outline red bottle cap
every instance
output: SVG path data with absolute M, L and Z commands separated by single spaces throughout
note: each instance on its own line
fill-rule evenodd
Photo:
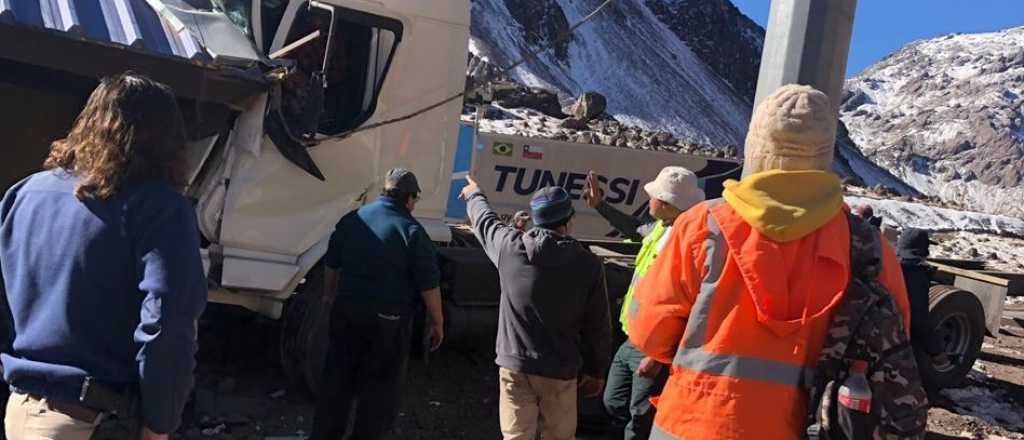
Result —
M 850 371 L 852 372 L 864 374 L 867 371 L 868 365 L 867 361 L 863 360 L 856 360 L 851 364 Z

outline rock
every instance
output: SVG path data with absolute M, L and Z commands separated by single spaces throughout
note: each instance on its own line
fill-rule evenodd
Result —
M 499 105 L 506 108 L 526 108 L 536 110 L 545 115 L 561 119 L 566 117 L 558 101 L 557 95 L 553 92 L 538 88 L 529 88 L 521 87 L 516 89 L 500 91 L 495 93 L 495 102 Z
M 980 255 L 979 251 L 975 248 L 972 247 L 967 250 L 966 255 L 970 258 L 975 259 L 973 258 L 978 258 Z
M 564 128 L 575 130 L 585 130 L 589 128 L 586 122 L 582 120 L 575 118 L 567 118 L 559 125 Z
M 507 120 L 520 119 L 520 118 L 505 111 L 496 107 L 491 106 L 487 106 L 484 110 L 483 114 L 483 118 L 489 120 Z
M 656 145 L 673 145 L 678 141 L 671 133 L 665 132 L 658 132 L 653 138 L 659 143 Z
M 589 121 L 601 114 L 604 113 L 607 107 L 607 100 L 604 95 L 596 92 L 586 92 L 579 97 L 572 108 L 572 113 L 575 118 L 585 121 Z

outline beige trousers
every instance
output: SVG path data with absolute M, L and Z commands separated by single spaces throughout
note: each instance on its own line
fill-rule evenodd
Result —
M 46 398 L 39 399 L 23 394 L 12 392 L 7 404 L 5 420 L 5 431 L 7 440 L 89 440 L 98 425 L 94 423 L 88 423 L 77 420 L 54 410 Z
M 504 368 L 499 368 L 500 395 L 499 400 L 499 411 L 500 425 L 504 440 L 535 440 L 539 425 L 542 440 L 574 440 L 577 421 L 577 381 L 552 379 L 517 372 Z

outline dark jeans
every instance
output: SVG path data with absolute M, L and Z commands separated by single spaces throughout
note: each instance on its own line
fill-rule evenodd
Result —
M 330 343 L 321 394 L 317 404 L 311 440 L 342 440 L 354 415 L 351 440 L 373 440 L 382 438 L 391 428 L 399 409 L 400 393 L 408 357 L 411 334 L 412 307 L 349 301 L 338 298 L 331 315 Z
M 646 356 L 627 340 L 618 349 L 611 363 L 603 399 L 605 407 L 615 422 L 617 428 L 624 428 L 623 439 L 628 440 L 637 439 L 644 440 L 649 437 L 655 414 L 655 410 L 649 401 L 650 397 L 660 394 L 668 376 L 670 366 L 664 366 L 655 378 L 647 378 L 636 375 L 640 362 Z
M 905 263 L 901 265 L 908 293 L 911 315 L 911 341 L 916 348 L 932 356 L 942 353 L 944 349 L 942 341 L 942 335 L 937 333 L 931 326 L 929 320 L 929 303 L 930 269 L 922 263 Z

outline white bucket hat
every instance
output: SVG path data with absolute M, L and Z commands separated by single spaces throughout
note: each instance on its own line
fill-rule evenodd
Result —
M 662 169 L 655 180 L 646 184 L 644 189 L 650 197 L 670 204 L 676 208 L 684 211 L 705 200 L 705 192 L 699 188 L 697 176 L 687 168 L 676 166 L 670 166 Z

